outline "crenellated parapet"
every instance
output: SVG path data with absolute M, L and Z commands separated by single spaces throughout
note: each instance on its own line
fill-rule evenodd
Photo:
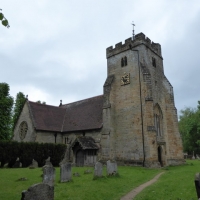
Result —
M 108 58 L 115 55 L 127 50 L 131 48 L 133 48 L 139 45 L 143 44 L 145 45 L 158 55 L 161 57 L 162 57 L 161 52 L 161 45 L 159 43 L 155 43 L 152 41 L 142 33 L 138 33 L 140 34 L 135 35 L 135 39 L 134 40 L 131 38 L 126 39 L 124 44 L 122 44 L 122 42 L 116 44 L 114 49 L 113 46 L 108 47 L 106 50 L 106 57 Z

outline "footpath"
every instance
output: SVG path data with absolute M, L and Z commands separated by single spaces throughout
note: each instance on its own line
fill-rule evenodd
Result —
M 134 199 L 135 196 L 143 190 L 143 189 L 157 181 L 159 178 L 164 172 L 162 172 L 160 173 L 154 177 L 154 178 L 147 182 L 139 186 L 131 191 L 120 199 L 121 200 L 130 200 Z

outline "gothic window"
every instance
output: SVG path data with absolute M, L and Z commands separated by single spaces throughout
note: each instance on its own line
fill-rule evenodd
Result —
M 121 62 L 121 67 L 124 67 L 124 59 L 122 57 Z
M 162 120 L 163 122 L 162 117 L 162 113 L 160 108 L 158 104 L 157 104 L 154 109 L 154 123 L 157 134 L 157 136 L 162 136 Z
M 152 64 L 155 68 L 156 66 L 156 60 L 153 56 L 152 58 Z
M 27 133 L 28 129 L 28 127 L 27 122 L 24 121 L 20 124 L 19 129 L 19 136 L 22 141 L 25 137 Z
M 127 57 L 125 55 L 124 60 L 124 66 L 127 66 Z

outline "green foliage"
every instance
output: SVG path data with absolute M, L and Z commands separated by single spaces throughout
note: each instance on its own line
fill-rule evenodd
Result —
M 0 141 L 0 157 L 1 167 L 3 167 L 5 163 L 9 163 L 9 167 L 12 167 L 18 156 L 22 165 L 22 167 L 26 167 L 30 165 L 31 164 L 33 159 L 37 161 L 39 166 L 43 166 L 45 164 L 45 160 L 50 156 L 51 157 L 51 161 L 54 166 L 59 166 L 60 161 L 63 159 L 64 154 L 66 150 L 66 145 L 62 144 L 45 143 L 25 142 L 21 142 L 21 143 L 14 141 Z
M 12 113 L 13 99 L 9 94 L 9 85 L 6 83 L 0 83 L 0 140 L 6 140 L 10 139 L 11 135 L 11 119 Z
M 43 102 L 39 100 L 35 102 L 37 103 L 46 105 L 46 102 L 43 101 Z
M 179 124 L 179 129 L 182 136 L 183 142 L 184 151 L 189 153 L 192 154 L 193 150 L 196 154 L 200 154 L 200 105 L 198 101 L 198 104 L 197 109 L 187 108 L 185 110 L 181 110 L 181 112 Z
M 0 20 L 2 21 L 2 25 L 8 28 L 10 27 L 9 24 L 8 20 L 7 20 L 3 14 L 3 13 L 0 12 Z M 0 11 L 2 10 L 1 8 Z
M 12 125 L 12 129 L 14 132 L 15 125 L 19 117 L 23 107 L 26 101 L 26 97 L 25 96 L 22 92 L 18 92 L 20 93 L 17 93 L 14 106 L 13 115 L 12 122 L 13 120 Z

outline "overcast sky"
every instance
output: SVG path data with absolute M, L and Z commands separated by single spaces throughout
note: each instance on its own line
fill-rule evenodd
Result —
M 134 21 L 136 25 L 134 30 L 136 34 L 142 32 L 153 41 L 161 44 L 164 63 L 165 74 L 174 87 L 175 103 L 178 111 L 187 107 L 196 107 L 198 99 L 200 101 L 200 50 L 200 0 L 128 0 L 101 0 L 97 1 L 91 0 L 60 0 L 56 1 L 50 0 L 36 0 L 32 1 L 22 0 L 1 0 L 0 8 L 3 9 L 3 13 L 8 20 L 10 25 L 10 29 L 0 26 L 0 82 L 7 82 L 10 86 L 10 93 L 14 98 L 19 91 L 28 94 L 29 100 L 34 101 L 40 100 L 52 105 L 59 105 L 60 99 L 67 103 L 103 94 L 103 87 L 106 77 L 106 48 L 119 42 L 123 41 L 132 36 L 132 29 L 131 22 Z

